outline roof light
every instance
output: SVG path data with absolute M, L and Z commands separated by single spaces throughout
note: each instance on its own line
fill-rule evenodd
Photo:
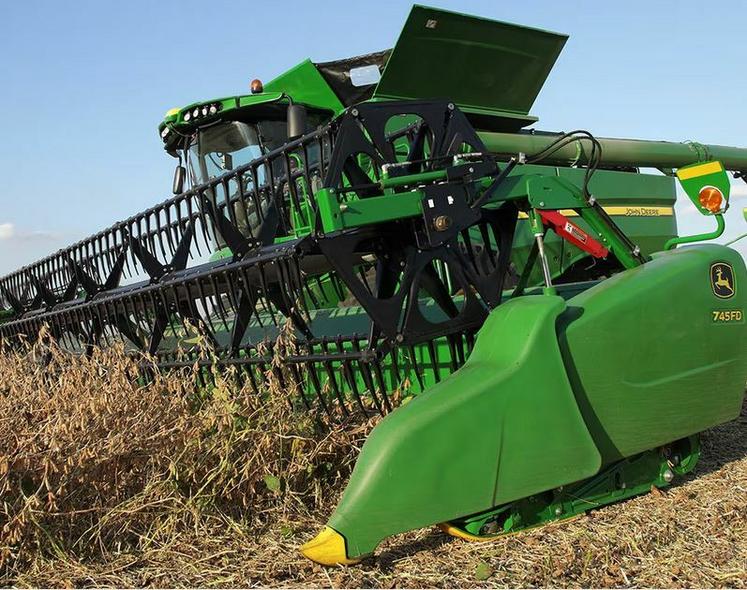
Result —
M 713 213 L 720 213 L 724 197 L 722 191 L 714 186 L 705 186 L 698 192 L 698 199 L 702 207 Z
M 208 110 L 209 110 L 207 105 L 206 105 L 202 107 L 201 112 L 202 116 L 206 116 L 208 114 Z
M 191 118 L 192 117 L 191 112 L 187 111 L 184 115 L 183 117 L 184 121 L 188 122 Z
M 250 84 L 250 90 L 252 94 L 262 93 L 263 91 L 263 83 L 258 79 L 253 79 Z
M 212 115 L 216 114 L 218 111 L 218 105 L 216 104 L 211 104 L 209 108 L 209 114 Z

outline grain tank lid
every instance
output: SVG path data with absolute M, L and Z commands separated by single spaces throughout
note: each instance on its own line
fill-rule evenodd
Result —
M 504 130 L 516 130 L 535 121 L 528 113 L 567 39 L 567 35 L 415 5 L 412 9 L 386 65 L 382 78 L 374 92 L 374 99 L 405 99 L 450 98 L 466 112 L 487 120 L 493 117 Z

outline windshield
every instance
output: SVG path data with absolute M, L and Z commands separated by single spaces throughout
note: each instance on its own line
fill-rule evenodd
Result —
M 286 121 L 269 121 L 252 123 L 230 121 L 199 130 L 189 147 L 189 164 L 191 179 L 194 185 L 202 184 L 234 168 L 247 163 L 283 145 L 286 140 Z
M 285 157 L 280 155 L 242 172 L 239 176 L 228 182 L 216 182 L 204 192 L 230 219 L 235 220 L 238 230 L 245 236 L 256 236 L 272 200 L 276 195 L 290 200 L 289 176 L 288 165 L 291 180 L 296 186 L 296 206 L 293 219 L 283 218 L 282 223 L 285 228 L 309 224 L 308 213 L 300 204 L 306 205 L 306 192 L 315 190 L 321 181 L 314 182 L 320 175 L 319 167 L 321 148 L 316 144 Z M 185 157 L 191 186 L 207 184 L 212 180 L 281 148 L 288 142 L 286 120 L 268 119 L 256 121 L 224 121 L 208 127 L 200 128 L 192 138 L 185 153 L 179 154 Z M 324 114 L 309 116 L 307 122 L 309 131 L 323 122 Z M 222 249 L 225 245 L 223 237 L 216 234 L 215 239 L 218 247 Z M 299 167 L 306 167 L 308 176 L 299 175 Z M 245 195 L 253 191 L 254 198 L 239 198 L 239 194 Z M 307 185 L 309 176 L 313 180 Z M 227 203 L 231 209 L 228 213 Z

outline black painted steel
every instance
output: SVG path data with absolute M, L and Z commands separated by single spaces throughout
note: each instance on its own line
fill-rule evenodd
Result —
M 438 380 L 439 376 L 438 340 L 451 372 L 465 361 L 475 333 L 491 309 L 500 303 L 518 211 L 513 203 L 490 209 L 479 207 L 475 176 L 498 176 L 500 172 L 463 114 L 447 101 L 371 103 L 351 108 L 332 123 L 242 167 L 166 201 L 0 280 L 0 302 L 13 311 L 12 319 L 0 325 L 0 338 L 6 347 L 35 339 L 46 325 L 55 339 L 74 352 L 91 353 L 95 347 L 122 342 L 130 352 L 151 354 L 162 369 L 216 363 L 232 368 L 258 391 L 268 372 L 290 389 L 304 388 L 308 393 L 291 396 L 309 406 L 309 389 L 327 414 L 348 412 L 346 390 L 361 409 L 372 405 L 382 413 L 391 409 L 389 394 L 404 358 L 417 370 L 416 348 L 424 350 Z M 386 165 L 395 174 L 447 170 L 446 183 L 419 185 L 425 196 L 422 217 L 384 222 L 365 227 L 326 234 L 319 228 L 316 191 L 323 187 L 363 199 L 381 193 L 378 183 Z M 371 321 L 360 334 L 319 334 L 320 319 L 335 302 L 324 301 L 327 289 L 342 299 L 352 296 Z M 455 154 L 471 153 L 471 165 L 453 164 Z M 228 248 L 228 256 L 209 262 L 207 255 L 220 248 Z M 197 337 L 203 347 L 185 347 Z M 397 120 L 418 121 L 404 127 Z M 397 152 L 405 147 L 407 162 Z M 423 301 L 434 302 L 426 311 Z

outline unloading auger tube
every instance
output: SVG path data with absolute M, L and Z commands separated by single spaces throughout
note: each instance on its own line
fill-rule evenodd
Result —
M 742 176 L 741 172 L 747 172 L 747 150 L 742 148 L 693 142 L 676 142 L 596 137 L 602 156 L 599 162 L 601 166 L 625 168 L 657 168 L 663 170 L 670 170 L 701 162 L 712 161 L 720 161 L 726 169 L 737 173 Z M 564 134 L 531 130 L 514 133 L 480 132 L 479 136 L 489 151 L 498 158 L 512 156 L 518 153 L 533 154 L 539 153 L 557 141 Z M 592 141 L 578 141 L 566 144 L 560 147 L 544 160 L 545 164 L 564 166 L 586 165 L 592 161 Z

